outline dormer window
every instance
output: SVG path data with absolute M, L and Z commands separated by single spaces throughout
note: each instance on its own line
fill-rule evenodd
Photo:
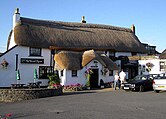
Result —
M 41 48 L 37 48 L 31 47 L 29 49 L 29 56 L 41 56 Z

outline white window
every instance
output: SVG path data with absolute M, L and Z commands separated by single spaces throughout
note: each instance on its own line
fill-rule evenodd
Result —
M 48 79 L 48 76 L 50 73 L 51 75 L 53 70 L 51 66 L 39 66 L 39 79 Z
M 166 62 L 162 61 L 160 63 L 160 71 L 166 71 Z
M 109 70 L 109 76 L 113 76 L 113 70 Z
M 31 47 L 29 49 L 29 56 L 41 56 L 41 48 L 37 48 Z
M 63 76 L 63 70 L 60 71 L 60 76 Z
M 72 70 L 72 77 L 77 77 L 77 70 Z

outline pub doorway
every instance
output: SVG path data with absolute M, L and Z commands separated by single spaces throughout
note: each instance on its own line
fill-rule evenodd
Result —
M 99 69 L 92 69 L 93 72 L 90 77 L 90 87 L 93 88 L 98 88 L 99 86 L 98 85 L 99 73 Z

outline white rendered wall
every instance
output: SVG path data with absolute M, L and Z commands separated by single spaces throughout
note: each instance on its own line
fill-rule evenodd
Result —
M 106 84 L 106 82 L 110 82 L 114 80 L 114 76 L 115 72 L 114 70 L 113 76 L 109 76 L 109 72 L 106 73 L 106 75 L 102 75 L 101 73 L 102 65 L 99 61 L 95 60 L 98 62 L 96 66 L 98 67 L 92 67 L 95 66 L 94 61 L 93 59 L 91 62 L 82 69 L 81 70 L 77 70 L 77 77 L 72 77 L 72 71 L 70 70 L 66 70 L 66 75 L 65 79 L 64 76 L 60 78 L 65 81 L 61 81 L 64 83 L 60 83 L 65 86 L 67 85 L 71 85 L 78 84 L 78 83 L 84 85 L 86 84 L 87 80 L 86 75 L 85 77 L 85 73 L 86 69 L 90 68 L 93 69 L 99 69 L 98 72 L 99 70 L 98 74 L 99 76 L 98 81 L 98 85 L 100 85 L 100 79 L 104 79 L 103 80 Z
M 131 52 L 116 52 L 115 55 L 116 57 L 123 56 L 132 56 Z
M 10 41 L 9 48 L 7 49 L 10 49 L 16 45 L 16 44 L 14 40 L 14 30 L 13 30 Z
M 67 79 L 66 81 L 67 73 L 66 74 L 67 70 L 65 68 L 63 71 L 63 76 L 61 76 L 61 72 L 59 70 L 58 74 L 59 72 L 59 75 L 61 82 L 60 81 L 61 85 L 65 86 L 63 85 L 67 84 Z
M 29 56 L 29 47 L 17 46 L 2 56 L 0 58 L 0 62 L 1 64 L 4 58 L 9 64 L 7 68 L 8 69 L 3 69 L 1 65 L 0 68 L 0 87 L 6 87 L 11 86 L 12 83 L 17 83 L 16 77 L 16 73 L 15 69 L 16 65 L 16 54 L 18 54 L 18 67 L 20 71 L 21 80 L 18 82 L 22 83 L 27 84 L 30 82 L 33 82 L 34 72 L 34 68 L 37 68 L 37 73 L 39 70 L 39 66 L 49 66 L 50 64 L 50 50 L 48 49 L 42 49 L 42 57 L 35 57 Z M 20 62 L 20 58 L 31 58 L 40 59 L 44 59 L 44 64 L 28 64 L 22 63 Z M 39 79 L 36 81 L 42 81 L 42 85 L 47 85 L 48 83 L 48 79 Z
M 13 18 L 13 30 L 16 25 L 20 20 L 20 13 L 14 13 Z M 19 11 L 18 10 L 18 12 L 19 12 Z
M 13 18 L 13 29 L 12 27 L 13 30 L 10 41 L 9 48 L 9 49 L 16 45 L 15 41 L 14 40 L 14 27 L 18 24 L 16 23 L 20 22 L 20 13 L 14 13 Z M 18 12 L 19 12 L 19 11 L 18 10 Z
M 139 60 L 138 62 L 140 66 L 141 64 L 141 70 L 143 71 L 143 67 L 144 65 L 146 69 L 146 63 L 150 63 L 149 62 L 153 64 L 155 66 L 152 67 L 150 72 L 147 72 L 145 68 L 145 72 L 142 72 L 144 74 L 149 74 L 147 73 L 151 74 L 155 74 L 164 73 L 160 71 L 160 61 L 164 61 L 166 64 L 166 60 L 154 59 L 150 60 Z

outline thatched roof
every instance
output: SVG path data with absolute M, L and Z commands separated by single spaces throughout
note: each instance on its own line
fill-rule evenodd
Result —
M 81 64 L 82 60 L 82 53 L 80 52 L 66 51 L 62 51 L 57 54 L 55 54 L 54 59 L 56 63 L 55 65 L 56 69 L 63 69 L 74 70 L 78 70 L 82 68 Z
M 93 50 L 88 50 L 90 51 L 80 52 L 66 51 L 62 51 L 57 54 L 56 53 L 54 59 L 56 63 L 55 66 L 56 69 L 60 69 L 63 70 L 61 69 L 75 70 L 79 70 L 81 69 L 93 60 L 98 60 L 103 66 L 108 68 L 110 70 L 117 70 L 118 68 L 116 64 L 110 59 L 105 55 L 104 54 L 100 54 L 96 52 Z
M 166 59 L 166 48 L 160 55 L 160 59 Z
M 36 47 L 49 48 L 51 47 L 56 49 L 67 50 L 76 50 L 83 51 L 91 49 L 100 50 L 110 50 L 126 52 L 134 52 L 145 53 L 146 51 L 142 44 L 140 42 L 136 35 L 133 33 L 131 29 L 125 28 L 117 27 L 106 25 L 92 24 L 82 23 L 66 22 L 50 21 L 42 20 L 38 20 L 26 18 L 21 17 L 21 20 L 19 24 L 18 23 L 14 30 L 14 35 L 15 41 L 17 45 Z
M 158 57 L 154 55 L 150 55 L 148 56 L 128 56 L 128 59 L 131 60 L 145 60 L 154 59 L 158 59 Z
M 103 66 L 108 68 L 110 70 L 114 70 L 118 69 L 117 65 L 108 57 L 104 54 L 101 52 L 96 52 L 93 50 L 88 50 L 90 51 L 86 51 L 83 53 L 82 60 L 82 66 L 84 67 L 85 66 L 90 62 L 95 59 L 99 61 Z

